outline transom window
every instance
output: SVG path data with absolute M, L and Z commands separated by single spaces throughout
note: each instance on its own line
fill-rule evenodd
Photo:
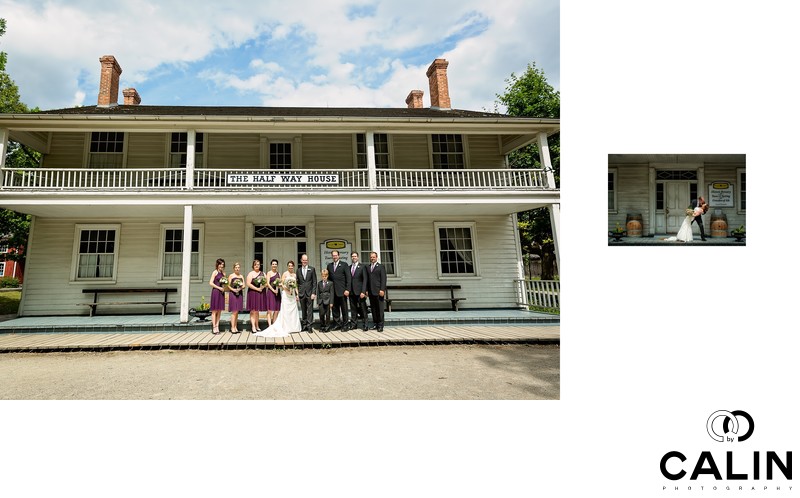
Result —
M 390 168 L 389 145 L 388 135 L 383 133 L 374 133 L 375 160 L 377 169 L 386 169 Z M 357 168 L 367 169 L 367 153 L 366 134 L 360 133 L 356 135 L 356 150 Z
M 89 168 L 121 168 L 123 164 L 124 152 L 124 140 L 125 136 L 124 132 L 92 132 L 90 137 L 89 152 Z
M 398 272 L 397 269 L 395 248 L 398 246 L 395 239 L 396 235 L 396 227 L 393 223 L 391 226 L 385 225 L 381 225 L 379 229 L 379 243 L 380 247 L 379 251 L 380 257 L 379 261 L 384 267 L 388 276 L 397 276 Z M 370 261 L 369 256 L 373 250 L 371 240 L 371 230 L 367 224 L 362 225 L 357 225 L 356 230 L 358 234 L 358 248 L 360 261 L 367 265 Z
M 269 161 L 270 169 L 291 169 L 292 165 L 292 150 L 291 143 L 284 143 L 281 142 L 277 143 L 269 143 Z
M 113 280 L 115 275 L 118 247 L 117 239 L 119 231 L 118 227 L 86 227 L 76 226 L 76 233 L 77 242 L 76 249 L 77 261 L 75 275 L 78 280 Z
M 164 226 L 162 234 L 163 243 L 162 268 L 162 279 L 174 279 L 182 277 L 183 248 L 184 248 L 183 228 Z M 199 227 L 193 227 L 192 232 L 191 249 L 190 272 L 191 277 L 199 278 L 200 274 L 200 245 L 201 231 Z
M 170 163 L 169 167 L 174 168 L 185 168 L 187 163 L 187 155 L 188 133 L 184 132 L 176 132 L 171 133 L 170 154 Z M 202 167 L 203 163 L 204 143 L 204 133 L 195 133 L 195 166 Z
M 263 226 L 256 225 L 254 228 L 254 236 L 257 238 L 306 238 L 306 229 L 304 225 L 278 226 Z
M 660 170 L 656 172 L 656 180 L 697 180 L 697 171 L 693 170 Z
M 476 275 L 475 255 L 474 230 L 473 224 L 465 225 L 446 226 L 437 224 L 436 229 L 437 233 L 439 266 L 441 275 Z
M 432 134 L 431 139 L 432 143 L 433 165 L 435 169 L 461 169 L 465 168 L 464 151 L 461 134 Z

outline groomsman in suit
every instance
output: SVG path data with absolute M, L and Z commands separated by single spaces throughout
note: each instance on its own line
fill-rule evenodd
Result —
M 350 267 L 351 280 L 350 295 L 351 318 L 348 326 L 352 329 L 357 328 L 357 324 L 359 319 L 363 320 L 363 331 L 368 330 L 367 325 L 367 305 L 366 303 L 369 275 L 367 271 L 367 267 L 359 262 L 359 257 L 358 252 L 354 251 L 350 254 L 352 263 Z
M 332 254 L 333 262 L 328 264 L 327 270 L 334 285 L 334 298 L 333 317 L 335 330 L 340 330 L 345 331 L 349 329 L 348 324 L 348 311 L 349 291 L 351 284 L 351 276 L 348 265 L 340 260 L 339 251 L 333 249 Z
M 373 251 L 370 254 L 369 281 L 368 290 L 370 301 L 370 306 L 375 329 L 379 332 L 383 332 L 384 326 L 384 304 L 387 288 L 387 277 L 385 269 L 377 260 L 377 253 Z
M 297 277 L 299 302 L 302 313 L 302 331 L 313 333 L 312 325 L 314 318 L 313 304 L 316 297 L 317 279 L 315 269 L 308 265 L 308 257 L 306 253 L 301 256 L 301 266 L 296 273 Z
M 326 333 L 330 330 L 331 325 L 330 320 L 331 309 L 333 308 L 334 285 L 328 278 L 330 272 L 326 269 L 321 272 L 322 279 L 317 286 L 317 293 L 319 306 L 320 326 L 321 332 Z

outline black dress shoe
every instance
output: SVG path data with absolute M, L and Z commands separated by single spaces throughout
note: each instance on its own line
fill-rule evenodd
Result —
M 382 333 L 384 331 L 383 328 L 384 327 L 380 327 L 376 329 L 377 332 Z
M 701 238 L 702 241 L 706 241 L 706 238 Z

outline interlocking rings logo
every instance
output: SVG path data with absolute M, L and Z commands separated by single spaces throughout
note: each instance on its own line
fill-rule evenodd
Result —
M 720 410 L 713 413 L 709 418 L 707 424 L 707 430 L 712 439 L 719 442 L 725 442 L 726 440 L 730 442 L 736 441 L 741 442 L 746 440 L 753 434 L 754 424 L 752 417 L 746 412 L 739 410 L 730 412 L 725 410 Z M 741 429 L 739 419 L 741 416 L 747 423 L 747 431 L 736 439 L 727 435 L 731 433 L 736 435 L 740 434 Z M 724 417 L 720 427 L 717 419 Z M 722 435 L 718 434 L 718 429 L 721 429 Z

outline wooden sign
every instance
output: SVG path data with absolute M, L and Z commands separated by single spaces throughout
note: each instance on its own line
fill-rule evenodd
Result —
M 735 194 L 733 184 L 728 182 L 713 182 L 708 187 L 708 197 L 707 201 L 711 208 L 726 207 L 735 207 Z

